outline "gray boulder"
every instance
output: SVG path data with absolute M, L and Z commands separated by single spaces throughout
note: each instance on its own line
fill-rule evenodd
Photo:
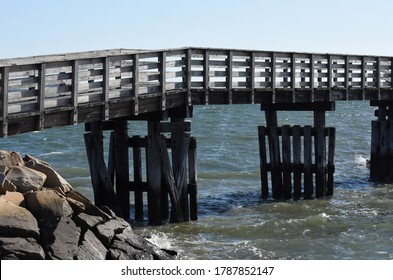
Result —
M 69 192 L 73 189 L 71 185 L 50 165 L 44 161 L 41 160 L 33 157 L 29 155 L 24 156 L 25 166 L 28 166 L 27 167 L 45 174 L 47 177 L 45 182 L 43 186 L 46 188 L 60 188 L 64 193 L 68 193 Z
M 33 215 L 26 209 L 18 206 L 2 197 L 0 197 L 0 235 L 8 237 L 32 237 L 38 239 L 40 234 L 37 221 Z
M 108 251 L 106 248 L 94 234 L 89 230 L 88 229 L 84 235 L 82 243 L 78 248 L 78 252 L 77 259 L 82 260 L 105 260 Z
M 34 238 L 28 237 L 30 238 L 10 237 L 0 237 L 0 252 L 2 259 L 6 259 L 8 255 L 11 259 L 30 260 L 41 260 L 45 259 L 45 254 L 42 248 Z
M 10 168 L 6 175 L 8 180 L 9 180 L 17 187 L 17 191 L 23 193 L 27 192 L 31 190 L 35 191 L 41 189 L 46 179 L 46 175 L 41 172 L 33 170 L 24 166 L 15 166 Z

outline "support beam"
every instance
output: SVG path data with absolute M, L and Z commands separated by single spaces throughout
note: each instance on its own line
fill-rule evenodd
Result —
M 130 208 L 129 185 L 129 168 L 128 145 L 128 125 L 126 120 L 118 120 L 114 122 L 115 158 L 115 172 L 116 192 L 120 206 L 121 211 L 125 219 L 130 219 Z
M 89 164 L 92 183 L 94 193 L 95 205 L 98 206 L 106 206 L 113 210 L 118 216 L 122 217 L 122 213 L 119 207 L 119 203 L 115 194 L 109 173 L 104 160 L 103 151 L 103 147 L 102 142 L 103 136 L 100 122 L 91 124 L 91 128 L 92 128 L 91 132 L 84 135 L 87 154 Z

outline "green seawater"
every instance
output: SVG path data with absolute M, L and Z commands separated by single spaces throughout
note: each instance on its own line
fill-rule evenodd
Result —
M 197 139 L 197 156 L 199 221 L 151 227 L 134 225 L 135 231 L 161 246 L 177 250 L 183 259 L 393 259 L 393 185 L 370 183 L 366 161 L 370 153 L 371 120 L 376 119 L 368 102 L 336 102 L 336 111 L 327 113 L 327 125 L 336 127 L 335 180 L 335 193 L 331 198 L 302 201 L 277 201 L 260 199 L 259 155 L 257 133 L 257 126 L 265 124 L 264 114 L 258 105 L 223 105 L 195 106 L 192 121 L 192 133 Z M 13 150 L 40 158 L 50 163 L 79 191 L 93 199 L 93 193 L 90 180 L 83 137 L 84 125 L 54 129 L 0 139 L 0 149 Z M 290 124 L 312 125 L 312 112 L 279 112 L 279 125 Z M 146 135 L 146 124 L 142 122 L 130 123 L 130 135 Z M 106 143 L 109 137 L 106 133 Z

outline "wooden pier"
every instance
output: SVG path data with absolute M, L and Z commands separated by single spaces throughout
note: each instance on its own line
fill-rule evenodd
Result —
M 143 50 L 121 49 L 41 56 L 0 60 L 0 137 L 56 127 L 86 123 L 85 139 L 96 203 L 110 206 L 117 213 L 130 218 L 130 191 L 135 195 L 135 220 L 142 220 L 145 215 L 145 197 L 147 197 L 148 219 L 151 224 L 159 224 L 166 220 L 177 222 L 197 219 L 196 140 L 190 135 L 191 127 L 187 119 L 192 117 L 192 106 L 203 104 L 260 104 L 266 118 L 266 127 L 259 127 L 262 196 L 276 199 L 325 197 L 333 194 L 334 168 L 335 130 L 325 126 L 325 112 L 334 110 L 336 101 L 369 100 L 371 106 L 375 106 L 377 120 L 372 122 L 370 177 L 373 181 L 393 180 L 393 70 L 393 57 L 222 49 L 194 48 L 160 50 Z M 281 111 L 314 111 L 314 123 L 306 126 L 279 126 L 276 115 Z M 128 121 L 141 120 L 148 122 L 146 135 L 128 135 Z M 111 130 L 110 155 L 108 163 L 104 161 L 102 134 L 104 130 Z M 132 159 L 128 157 L 131 149 Z M 147 170 L 143 177 L 142 170 Z

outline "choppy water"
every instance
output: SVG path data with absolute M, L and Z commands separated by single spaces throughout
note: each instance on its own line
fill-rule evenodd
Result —
M 367 102 L 338 102 L 336 111 L 328 113 L 327 125 L 336 127 L 336 156 L 335 193 L 332 198 L 306 201 L 268 201 L 260 199 L 259 155 L 257 137 L 257 125 L 264 125 L 264 116 L 257 105 L 243 105 L 195 107 L 191 133 L 197 137 L 198 148 L 197 152 L 199 203 L 199 221 L 155 227 L 135 227 L 135 231 L 148 236 L 153 242 L 177 250 L 183 259 L 393 259 L 393 185 L 369 183 L 368 178 L 369 172 L 366 167 L 366 161 L 369 157 L 370 147 L 371 121 L 373 117 L 373 110 Z M 0 139 L 1 149 L 15 150 L 23 154 L 29 153 L 51 163 L 78 190 L 93 198 L 83 140 L 83 125 Z M 312 113 L 279 112 L 280 124 L 312 124 Z M 131 124 L 130 129 L 140 130 L 145 126 Z

